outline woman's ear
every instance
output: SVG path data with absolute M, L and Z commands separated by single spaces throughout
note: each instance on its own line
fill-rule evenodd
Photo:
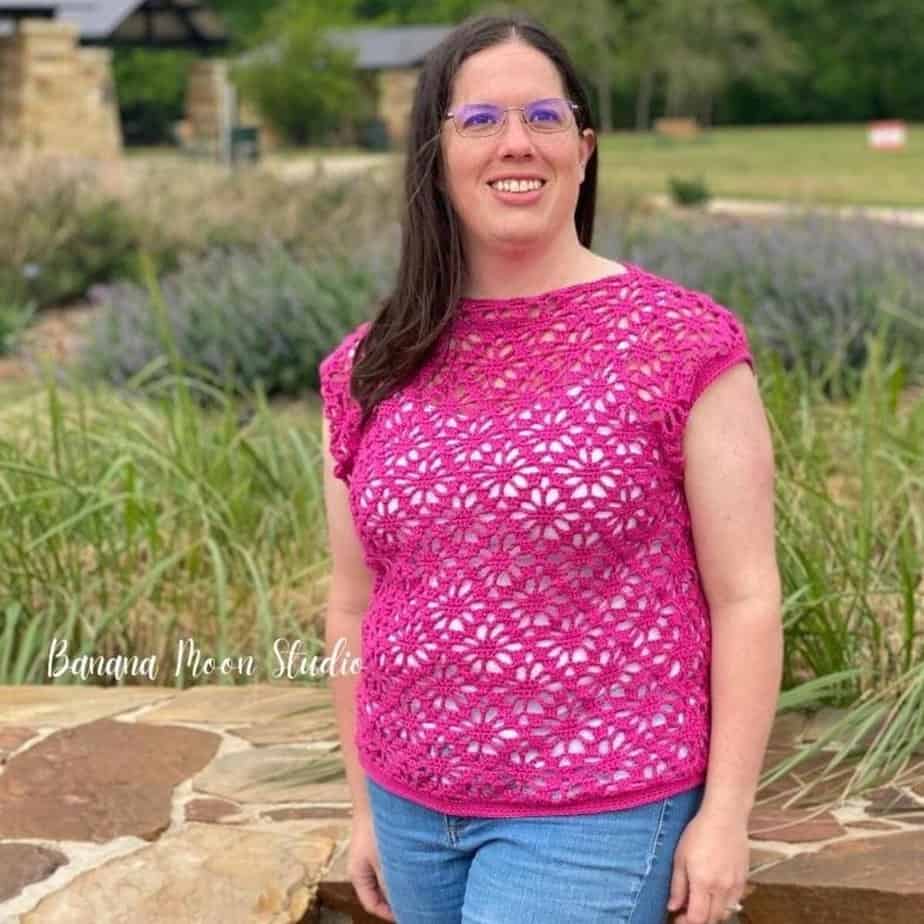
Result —
M 580 181 L 583 182 L 586 170 L 586 166 L 594 151 L 596 144 L 596 137 L 594 131 L 588 128 L 582 131 L 580 146 Z

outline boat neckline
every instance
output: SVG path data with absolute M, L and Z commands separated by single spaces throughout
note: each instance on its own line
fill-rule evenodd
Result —
M 632 262 L 621 260 L 620 264 L 625 268 L 621 273 L 610 273 L 595 279 L 570 284 L 530 295 L 522 295 L 502 297 L 459 297 L 460 304 L 468 306 L 495 306 L 524 304 L 560 296 L 580 293 L 586 290 L 598 288 L 602 285 L 618 280 L 627 280 L 641 273 L 643 269 Z

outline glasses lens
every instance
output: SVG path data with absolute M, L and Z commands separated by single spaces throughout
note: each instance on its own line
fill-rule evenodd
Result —
M 492 134 L 497 130 L 503 118 L 503 113 L 498 107 L 486 104 L 464 106 L 455 114 L 455 120 L 460 132 L 465 135 L 475 136 Z
M 571 118 L 571 110 L 567 101 L 560 99 L 547 99 L 533 102 L 526 107 L 526 119 L 532 129 L 542 132 L 550 132 L 561 131 L 569 126 Z

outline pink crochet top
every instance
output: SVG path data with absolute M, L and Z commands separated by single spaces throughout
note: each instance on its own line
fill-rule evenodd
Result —
M 335 475 L 347 483 L 352 514 L 375 585 L 362 625 L 362 667 L 357 688 L 355 740 L 362 768 L 378 784 L 426 807 L 463 816 L 500 817 L 589 813 L 629 807 L 663 798 L 705 782 L 710 730 L 710 618 L 698 573 L 683 482 L 683 432 L 690 409 L 704 388 L 725 369 L 744 360 L 756 371 L 744 329 L 735 315 L 706 296 L 624 261 L 627 272 L 533 296 L 462 301 L 438 348 L 411 382 L 379 404 L 369 424 L 359 432 L 359 406 L 348 392 L 351 361 L 369 321 L 357 326 L 320 362 L 321 394 L 330 429 Z

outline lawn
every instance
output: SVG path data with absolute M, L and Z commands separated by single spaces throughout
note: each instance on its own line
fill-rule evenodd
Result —
M 834 125 L 726 127 L 704 131 L 697 140 L 668 140 L 650 133 L 618 132 L 600 136 L 601 192 L 616 196 L 668 192 L 668 177 L 704 176 L 714 196 L 750 199 L 784 200 L 804 204 L 924 207 L 924 123 L 909 126 L 907 147 L 900 151 L 876 151 L 867 147 L 866 124 Z M 286 173 L 301 164 L 312 165 L 321 157 L 331 166 L 341 159 L 378 157 L 387 162 L 389 155 L 355 148 L 307 148 L 279 150 L 263 161 L 266 166 L 283 166 Z M 133 163 L 185 161 L 175 150 L 146 148 L 127 151 Z
M 907 147 L 897 151 L 872 150 L 867 145 L 865 124 L 827 125 L 718 128 L 705 132 L 696 140 L 666 140 L 650 134 L 619 132 L 602 136 L 600 143 L 601 188 L 611 192 L 626 190 L 649 193 L 666 193 L 668 176 L 703 176 L 714 196 L 754 199 L 778 199 L 810 204 L 924 207 L 924 124 L 909 125 Z

